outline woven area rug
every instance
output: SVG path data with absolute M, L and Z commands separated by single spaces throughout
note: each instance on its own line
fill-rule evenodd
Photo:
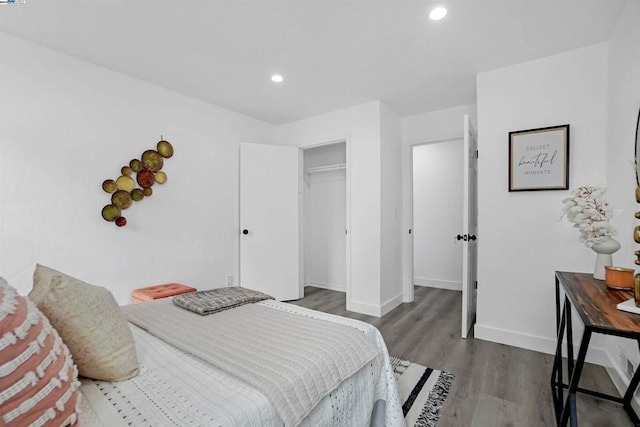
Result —
M 407 426 L 435 426 L 439 418 L 441 409 L 447 397 L 455 375 L 429 368 L 401 359 L 391 357 L 391 361 L 398 384 L 399 392 Z

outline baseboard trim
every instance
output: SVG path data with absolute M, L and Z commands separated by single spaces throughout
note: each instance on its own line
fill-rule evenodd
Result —
M 380 306 L 373 304 L 365 303 L 351 300 L 350 302 L 347 297 L 346 308 L 347 310 L 363 314 L 377 317 L 381 317 L 383 316 L 398 306 L 403 303 L 403 296 L 404 295 L 400 294 L 390 299 L 384 303 Z
M 347 310 L 363 314 L 377 317 L 381 317 L 381 307 L 373 304 L 365 303 L 351 300 L 351 302 L 347 297 L 346 308 Z
M 451 290 L 462 291 L 462 282 L 442 280 L 432 279 L 420 277 L 414 277 L 414 284 L 417 286 L 429 287 L 443 289 Z
M 346 292 L 346 287 L 343 285 L 335 285 L 317 282 L 305 282 L 304 287 L 310 286 L 330 290 L 342 292 Z
M 619 369 L 618 364 L 614 363 L 610 358 L 610 366 L 606 367 L 607 372 L 622 397 L 623 397 L 630 382 L 626 375 L 622 374 Z M 631 405 L 634 410 L 636 414 L 640 413 L 640 398 L 638 395 L 634 395 L 631 401 Z
M 631 381 L 625 374 L 621 374 L 617 364 L 613 363 L 612 359 L 611 363 L 615 368 L 608 366 L 607 371 L 611 380 L 618 390 L 620 396 L 624 396 Z M 631 400 L 631 406 L 636 413 L 636 414 L 640 414 L 640 396 L 634 394 Z
M 474 327 L 474 337 L 480 339 L 521 348 L 553 355 L 556 349 L 556 340 L 548 338 L 502 329 L 476 324 Z M 586 362 L 597 364 L 606 367 L 611 365 L 611 360 L 607 353 L 604 349 L 590 346 L 586 358 Z M 579 351 L 579 345 L 574 345 L 574 354 L 577 355 Z
M 403 294 L 400 294 L 392 298 L 383 304 L 381 308 L 381 316 L 385 315 L 403 303 Z

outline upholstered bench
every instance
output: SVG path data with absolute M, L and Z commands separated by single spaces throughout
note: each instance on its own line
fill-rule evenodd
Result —
M 197 291 L 196 288 L 191 287 L 176 283 L 170 283 L 159 285 L 136 289 L 132 293 L 132 299 L 133 303 L 137 303 L 146 301 L 159 299 L 168 297 Z

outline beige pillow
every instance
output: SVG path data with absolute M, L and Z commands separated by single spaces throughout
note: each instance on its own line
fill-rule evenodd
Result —
M 38 264 L 34 274 L 34 285 L 29 297 L 47 317 L 69 348 L 81 376 L 105 381 L 120 381 L 136 376 L 138 372 L 138 364 L 133 337 L 126 320 L 111 292 L 104 288 L 86 283 L 55 270 Z

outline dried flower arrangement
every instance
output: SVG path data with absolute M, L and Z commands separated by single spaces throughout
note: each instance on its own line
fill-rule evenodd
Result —
M 616 234 L 616 230 L 610 223 L 613 211 L 604 196 L 607 186 L 603 184 L 597 184 L 598 185 L 583 186 L 576 189 L 571 192 L 571 197 L 562 200 L 563 206 L 563 214 L 580 232 L 580 241 L 589 247 L 603 242 L 608 236 L 612 236 Z

